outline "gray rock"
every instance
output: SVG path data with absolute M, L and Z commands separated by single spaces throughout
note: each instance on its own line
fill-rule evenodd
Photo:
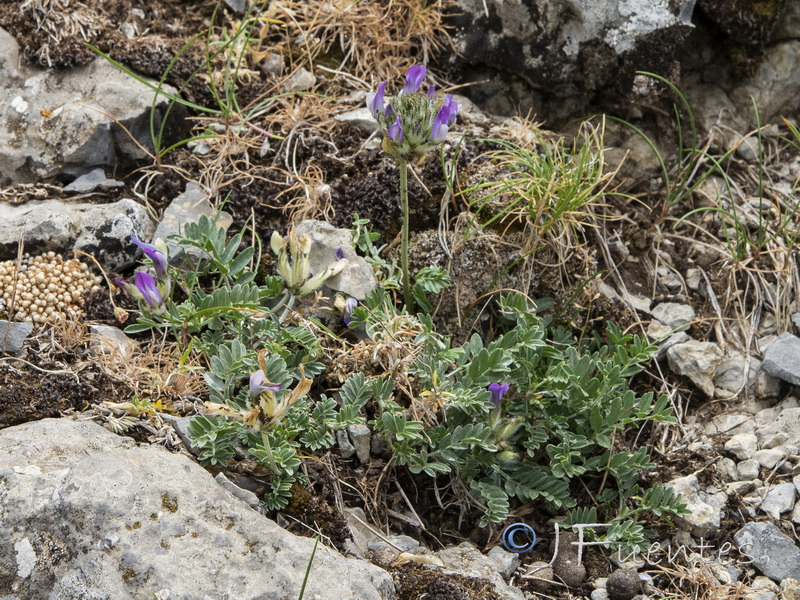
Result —
M 34 255 L 48 251 L 63 252 L 70 249 L 81 250 L 93 256 L 109 271 L 117 271 L 133 263 L 136 246 L 130 242 L 130 236 L 135 235 L 141 239 L 148 239 L 154 227 L 145 207 L 129 199 L 123 199 L 109 204 L 78 203 L 56 200 L 33 201 L 17 205 L 4 206 L 0 212 L 0 260 L 15 257 L 20 236 L 26 249 Z
M 69 184 L 64 187 L 64 192 L 89 192 L 97 190 L 105 190 L 123 187 L 124 183 L 116 180 L 108 179 L 105 174 L 103 168 L 98 168 L 78 177 Z
M 591 600 L 609 600 L 609 594 L 606 589 L 596 589 L 592 591 L 590 596 Z
M 652 316 L 657 320 L 675 330 L 680 329 L 685 329 L 695 318 L 695 311 L 691 306 L 683 304 L 668 302 L 657 304 L 652 310 Z
M 760 480 L 748 480 L 744 481 L 735 481 L 727 485 L 725 489 L 726 493 L 730 496 L 731 495 L 742 497 L 756 489 L 757 485 L 761 483 Z
M 753 454 L 752 458 L 758 462 L 763 468 L 771 469 L 786 457 L 786 452 L 781 448 L 774 448 L 770 449 L 760 450 Z
M 682 497 L 682 501 L 686 504 L 689 514 L 682 517 L 675 518 L 678 524 L 696 536 L 708 538 L 712 534 L 719 530 L 721 518 L 721 512 L 727 501 L 727 496 L 723 493 L 709 494 L 702 490 L 695 475 L 690 475 L 675 479 L 666 484 Z
M 165 413 L 158 413 L 161 419 L 171 424 L 176 433 L 183 443 L 186 449 L 198 456 L 200 451 L 193 446 L 188 432 L 188 428 L 192 421 L 192 417 L 179 417 Z
M 315 542 L 311 539 L 293 536 L 220 487 L 206 471 L 187 458 L 155 446 L 138 447 L 132 439 L 114 435 L 94 423 L 59 419 L 50 419 L 0 430 L 0 476 L 4 482 L 4 497 L 0 509 L 0 573 L 18 600 L 98 598 L 129 600 L 152 597 L 153 592 L 167 590 L 170 598 L 222 598 L 220 594 L 243 599 L 269 598 L 297 599 Z M 357 559 L 347 559 L 321 544 L 316 551 L 305 597 L 384 600 L 396 597 L 389 573 Z
M 731 453 L 740 460 L 746 460 L 752 458 L 754 454 L 758 449 L 757 444 L 757 438 L 755 434 L 749 433 L 743 433 L 732 436 L 724 446 L 725 450 Z
M 717 415 L 706 424 L 704 428 L 707 435 L 725 434 L 734 435 L 741 433 L 753 433 L 755 429 L 755 425 L 752 421 L 752 416 L 741 414 L 726 414 Z
M 672 328 L 657 321 L 653 321 L 648 326 L 646 333 L 651 340 L 658 345 L 659 349 L 656 355 L 656 359 L 660 360 L 665 356 L 667 351 L 674 345 L 685 342 L 692 338 L 684 331 L 673 332 Z
M 506 583 L 495 560 L 484 555 L 470 543 L 465 542 L 456 546 L 444 549 L 435 553 L 445 564 L 444 572 L 451 573 L 484 579 L 494 584 L 495 591 L 503 600 L 523 600 L 525 596 L 520 589 L 510 586 Z
M 658 72 L 667 71 L 675 53 L 691 30 L 692 1 L 674 2 L 572 2 L 564 0 L 510 3 L 499 0 L 457 0 L 455 9 L 460 15 L 453 36 L 456 51 L 451 58 L 455 63 L 468 62 L 476 79 L 491 72 L 512 73 L 538 90 L 557 91 L 559 104 L 565 105 L 565 95 L 585 96 L 588 90 L 602 89 L 614 81 L 623 86 L 623 94 L 647 94 L 649 83 L 634 79 L 634 71 L 644 64 L 659 64 Z M 498 100 L 502 93 L 494 83 L 472 90 L 494 100 L 489 112 L 500 114 L 509 113 L 513 99 Z M 540 96 L 529 93 L 519 108 L 523 114 L 532 106 L 541 106 Z M 653 57 L 654 52 L 659 52 L 656 63 L 640 63 L 643 56 Z
M 748 358 L 740 352 L 730 350 L 718 367 L 714 379 L 714 384 L 717 395 L 722 391 L 728 394 L 725 397 L 731 397 L 736 394 L 755 387 L 761 361 L 753 357 Z
M 0 123 L 0 182 L 5 179 L 15 182 L 30 182 L 64 173 L 79 175 L 99 166 L 112 165 L 120 159 L 143 159 L 147 155 L 138 147 L 151 148 L 149 115 L 155 92 L 99 57 L 88 64 L 67 70 L 45 70 L 19 61 L 19 50 L 13 37 L 0 29 L 0 82 L 0 106 L 7 107 Z M 163 95 L 156 104 L 156 128 L 169 101 Z M 184 114 L 180 106 L 172 110 L 171 118 L 179 119 Z M 177 93 L 173 87 L 163 86 L 167 93 Z
M 337 261 L 335 256 L 338 249 L 341 249 L 348 264 L 339 274 L 327 280 L 324 284 L 330 289 L 341 292 L 358 300 L 363 300 L 367 294 L 377 288 L 378 284 L 373 271 L 369 264 L 354 251 L 351 233 L 344 229 L 338 229 L 326 222 L 311 220 L 306 220 L 297 225 L 295 234 L 310 236 L 312 243 L 310 257 L 310 269 L 312 276 L 320 273 Z
M 782 513 L 788 512 L 793 509 L 795 502 L 795 494 L 796 492 L 794 484 L 788 482 L 772 486 L 767 493 L 760 507 L 762 511 L 768 515 L 774 520 L 779 520 Z
M 675 373 L 688 377 L 703 392 L 710 398 L 714 396 L 714 386 L 713 381 L 718 365 L 723 361 L 723 354 L 719 347 L 713 342 L 702 342 L 692 340 L 672 346 L 667 352 L 668 365 Z
M 356 448 L 351 444 L 350 440 L 346 431 L 337 431 L 336 434 L 337 443 L 339 447 L 341 457 L 346 459 L 352 457 L 356 452 Z
M 748 523 L 734 535 L 734 539 L 740 551 L 744 554 L 752 558 L 752 564 L 765 575 L 774 581 L 779 582 L 787 578 L 800 579 L 800 550 L 789 537 L 785 536 L 774 524 L 768 522 Z
M 363 133 L 367 135 L 377 132 L 379 127 L 368 108 L 363 107 L 353 110 L 334 116 L 334 120 L 343 123 L 349 124 L 357 128 Z
M 241 488 L 225 476 L 225 475 L 222 471 L 216 475 L 215 480 L 221 487 L 253 508 L 258 508 L 260 505 L 260 501 L 254 493 L 248 490 Z
M 757 479 L 759 475 L 760 465 L 757 460 L 752 459 L 741 461 L 737 466 L 738 478 L 743 481 L 749 481 Z
M 246 12 L 248 5 L 248 0 L 224 0 L 225 4 L 233 11 L 240 14 Z
M 358 507 L 352 508 L 345 508 L 344 513 L 353 539 L 347 550 L 360 558 L 365 558 L 369 549 L 369 545 L 380 540 L 373 527 L 369 526 L 369 520 L 362 508 Z
M 688 288 L 694 291 L 699 292 L 702 281 L 703 281 L 702 272 L 699 268 L 693 267 L 686 270 L 685 278 L 686 284 Z
M 394 535 L 373 543 L 369 544 L 368 548 L 371 552 L 387 546 L 394 548 L 400 552 L 416 553 L 421 547 L 419 541 L 409 536 L 403 535 Z
M 14 354 L 16 354 L 20 352 L 26 339 L 33 329 L 33 324 L 28 322 L 11 322 L 4 320 L 0 320 L 0 352 Z
M 347 427 L 347 432 L 358 459 L 362 464 L 369 462 L 370 457 L 371 437 L 371 433 L 369 427 L 365 424 L 352 425 Z
M 728 458 L 723 458 L 716 463 L 717 470 L 724 480 L 731 481 L 736 481 L 738 477 L 736 463 L 732 460 Z
M 123 360 L 129 358 L 138 346 L 137 342 L 126 335 L 123 331 L 116 327 L 99 324 L 89 325 L 89 332 L 90 350 L 97 355 L 114 356 Z
M 798 501 L 795 505 L 792 512 L 791 517 L 792 522 L 796 524 L 800 524 L 800 501 Z
M 203 216 L 216 221 L 217 226 L 227 230 L 233 220 L 229 213 L 222 211 L 217 211 L 210 203 L 210 194 L 200 186 L 190 181 L 182 194 L 173 199 L 165 211 L 161 220 L 152 236 L 152 240 L 160 239 L 167 243 L 169 262 L 177 265 L 182 259 L 183 253 L 176 244 L 168 239 L 170 235 L 182 233 L 184 225 L 197 222 Z M 197 250 L 190 253 L 195 260 L 199 257 L 201 251 Z
M 291 77 L 285 85 L 285 89 L 288 91 L 297 92 L 305 91 L 311 89 L 316 83 L 316 77 L 309 71 L 303 67 L 300 67 Z
M 789 333 L 785 332 L 779 336 L 767 349 L 764 355 L 763 368 L 770 375 L 777 377 L 794 385 L 800 385 L 800 361 L 797 360 L 800 355 L 800 338 Z
M 515 572 L 520 565 L 520 559 L 518 554 L 509 552 L 504 549 L 500 546 L 493 546 L 486 555 L 495 562 L 501 575 L 506 579 L 509 579 Z

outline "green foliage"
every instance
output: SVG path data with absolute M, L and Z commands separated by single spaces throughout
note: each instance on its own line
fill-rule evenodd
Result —
M 654 422 L 673 422 L 666 396 L 638 395 L 629 388 L 630 378 L 639 372 L 654 350 L 643 338 L 625 333 L 609 324 L 603 338 L 596 334 L 576 343 L 568 332 L 539 315 L 537 305 L 519 293 L 498 297 L 496 320 L 499 334 L 487 341 L 476 333 L 459 347 L 437 332 L 429 315 L 411 316 L 400 311 L 384 288 L 374 292 L 353 311 L 353 326 L 361 325 L 374 342 L 392 345 L 401 356 L 413 393 L 432 407 L 423 420 L 408 410 L 407 397 L 389 374 L 369 379 L 361 373 L 351 373 L 338 392 L 321 393 L 314 399 L 307 397 L 312 377 L 323 371 L 321 345 L 312 328 L 284 324 L 286 292 L 271 278 L 259 286 L 252 270 L 257 254 L 239 250 L 241 235 L 228 240 L 210 220 L 202 220 L 172 240 L 183 249 L 200 252 L 172 277 L 187 298 L 179 306 L 168 300 L 164 313 L 141 316 L 134 327 L 172 330 L 184 353 L 197 353 L 208 367 L 204 375 L 209 392 L 211 414 L 194 417 L 189 430 L 203 464 L 225 466 L 235 457 L 253 460 L 270 473 L 271 490 L 263 500 L 273 510 L 287 505 L 293 483 L 303 481 L 300 454 L 324 451 L 334 446 L 336 432 L 365 422 L 365 413 L 374 417 L 369 424 L 386 441 L 394 464 L 416 474 L 461 478 L 481 512 L 481 525 L 504 521 L 513 503 L 536 502 L 555 512 L 567 512 L 568 525 L 601 518 L 612 523 L 603 539 L 626 548 L 643 544 L 645 532 L 638 519 L 647 511 L 666 520 L 686 509 L 666 488 L 639 489 L 639 470 L 652 467 L 645 446 L 629 451 L 622 442 L 626 429 Z M 422 269 L 416 281 L 423 301 L 449 283 L 446 273 L 437 269 Z M 248 377 L 258 370 L 279 389 L 250 394 Z M 374 250 L 366 223 L 357 220 L 357 244 L 369 254 Z M 498 381 L 511 387 L 499 406 L 492 403 L 487 386 Z M 593 495 L 591 507 L 577 506 L 586 489 Z
M 665 518 L 681 512 L 681 504 L 661 487 L 639 494 L 639 470 L 652 467 L 645 448 L 626 450 L 619 442 L 624 430 L 653 422 L 674 422 L 666 396 L 636 395 L 629 387 L 629 381 L 650 358 L 655 349 L 642 337 L 622 333 L 618 327 L 608 325 L 605 342 L 598 335 L 576 344 L 566 332 L 537 315 L 537 307 L 521 294 L 512 294 L 499 299 L 499 317 L 504 332 L 488 343 L 475 334 L 457 349 L 433 330 L 430 320 L 420 316 L 417 323 L 421 330 L 414 343 L 423 349 L 408 373 L 416 377 L 421 396 L 444 400 L 437 424 L 428 427 L 409 418 L 403 407 L 393 400 L 378 400 L 379 413 L 372 425 L 388 442 L 396 464 L 407 466 L 413 473 L 450 474 L 463 478 L 483 512 L 482 525 L 506 519 L 512 497 L 520 502 L 539 501 L 556 512 L 571 508 L 573 519 L 588 517 L 616 520 L 622 515 L 635 520 L 644 510 Z M 358 316 L 375 336 L 380 338 L 381 324 L 395 318 L 381 291 L 368 298 Z M 630 545 L 643 544 L 644 531 L 641 527 L 616 524 L 605 537 L 610 543 Z M 576 507 L 576 480 L 594 482 L 594 499 L 599 508 L 592 513 Z M 489 401 L 488 383 L 509 383 L 511 390 L 498 408 Z

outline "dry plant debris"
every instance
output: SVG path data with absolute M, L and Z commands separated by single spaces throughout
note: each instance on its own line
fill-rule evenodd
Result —
M 0 312 L 14 318 L 39 324 L 59 322 L 66 318 L 75 319 L 81 314 L 81 305 L 86 294 L 99 289 L 101 278 L 92 274 L 89 270 L 88 265 L 74 258 L 65 261 L 62 255 L 52 252 L 32 257 L 27 253 L 18 261 L 0 261 Z

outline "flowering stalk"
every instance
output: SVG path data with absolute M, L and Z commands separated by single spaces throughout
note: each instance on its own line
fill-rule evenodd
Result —
M 408 260 L 409 242 L 409 216 L 408 193 L 408 164 L 404 161 L 399 161 L 400 179 L 400 191 L 403 220 L 401 234 L 401 268 L 403 276 L 403 287 L 404 299 L 407 309 L 411 310 L 413 306 L 413 298 L 410 281 Z
M 406 307 L 410 311 L 414 305 L 410 282 L 408 260 L 409 216 L 408 197 L 408 163 L 422 161 L 426 152 L 444 141 L 449 129 L 455 122 L 459 109 L 458 103 L 454 101 L 451 94 L 442 99 L 436 97 L 434 85 L 430 86 L 425 94 L 419 90 L 427 72 L 423 65 L 414 65 L 408 71 L 405 85 L 395 98 L 385 103 L 386 82 L 382 81 L 375 92 L 368 93 L 366 101 L 367 107 L 377 122 L 384 136 L 381 145 L 382 149 L 397 162 L 400 170 L 400 194 L 403 217 L 401 237 L 401 268 L 403 272 L 403 290 Z

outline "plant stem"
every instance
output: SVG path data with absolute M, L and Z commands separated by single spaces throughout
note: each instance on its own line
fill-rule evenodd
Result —
M 408 165 L 406 161 L 399 161 L 400 175 L 400 192 L 403 217 L 401 236 L 401 267 L 403 275 L 403 281 L 404 299 L 407 311 L 412 311 L 414 307 L 411 289 L 408 260 L 409 242 L 409 216 L 408 193 Z

